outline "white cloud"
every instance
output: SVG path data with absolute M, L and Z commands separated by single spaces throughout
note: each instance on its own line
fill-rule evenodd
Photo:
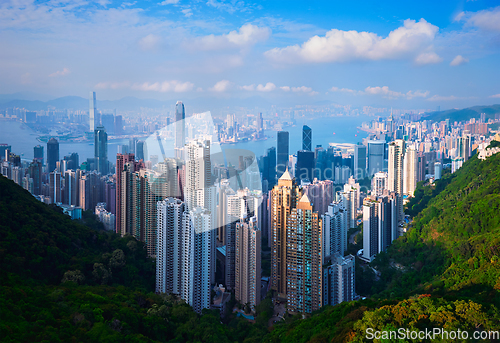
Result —
M 469 60 L 460 55 L 458 55 L 450 62 L 450 66 L 458 66 L 469 62 Z
M 414 62 L 418 65 L 434 64 L 442 62 L 442 58 L 438 56 L 435 52 L 425 52 L 420 54 L 415 58 Z
M 499 94 L 491 95 L 490 98 L 500 98 L 500 92 Z
M 55 77 L 68 75 L 70 72 L 70 70 L 68 68 L 64 67 L 63 70 L 59 71 L 57 71 L 49 75 L 49 77 Z
M 231 82 L 227 80 L 222 80 L 218 82 L 212 87 L 208 89 L 211 91 L 218 92 L 224 92 L 229 89 L 232 85 L 232 82 Z
M 140 47 L 144 50 L 152 50 L 157 47 L 157 46 L 160 41 L 160 37 L 156 35 L 152 34 L 150 34 L 140 39 L 139 44 Z
M 166 93 L 167 92 L 173 92 L 178 93 L 187 92 L 193 90 L 194 84 L 190 82 L 182 82 L 175 80 L 169 80 L 171 81 L 156 82 L 152 83 L 148 82 L 138 83 L 132 83 L 128 81 L 118 82 L 102 82 L 98 83 L 95 87 L 97 89 L 130 89 L 138 91 L 150 91 Z
M 421 90 L 411 91 L 411 90 L 405 93 L 401 92 L 395 91 L 390 90 L 388 86 L 378 87 L 380 86 L 372 87 L 365 87 L 364 94 L 371 95 L 379 95 L 385 98 L 390 99 L 405 98 L 409 100 L 418 97 L 426 98 L 430 92 L 428 91 L 419 91 Z M 358 93 L 363 95 L 363 92 Z
M 248 85 L 240 86 L 239 88 L 243 90 L 249 91 L 253 91 L 255 90 L 255 86 L 253 83 L 252 85 Z
M 329 62 L 345 62 L 353 60 L 369 60 L 400 59 L 417 56 L 432 47 L 432 43 L 439 29 L 422 18 L 418 22 L 409 19 L 404 21 L 404 25 L 391 32 L 384 38 L 374 33 L 369 32 L 345 31 L 334 29 L 327 32 L 325 36 L 314 36 L 300 46 L 296 45 L 283 48 L 275 48 L 265 52 L 265 56 L 274 61 L 291 63 L 310 62 L 314 63 Z
M 279 88 L 286 92 L 289 92 L 291 90 L 289 86 L 283 86 Z
M 269 82 L 264 86 L 260 84 L 259 84 L 256 89 L 257 91 L 266 92 L 272 91 L 276 89 L 276 87 L 274 83 Z
M 158 4 L 162 6 L 173 4 L 174 5 L 179 3 L 179 0 L 165 0 L 161 2 Z
M 331 87 L 330 91 L 335 92 L 341 92 L 353 94 L 363 93 L 358 91 L 346 88 Z
M 390 99 L 396 98 L 404 96 L 404 94 L 400 92 L 392 91 L 390 90 L 388 86 L 378 87 L 380 86 L 373 87 L 367 86 L 369 87 L 366 87 L 364 92 L 367 94 L 372 95 L 381 95 Z
M 472 26 L 477 27 L 483 30 L 496 32 L 500 32 L 500 5 L 490 10 L 483 10 L 476 12 L 463 12 L 455 17 L 455 21 L 465 21 L 466 26 Z
M 184 8 L 186 9 L 182 9 L 181 12 L 186 16 L 184 17 L 188 17 L 188 18 L 193 15 L 192 10 L 189 8 Z
M 245 48 L 253 45 L 259 42 L 267 40 L 271 32 L 270 28 L 256 26 L 251 24 L 245 24 L 237 31 L 235 30 L 223 35 L 213 35 L 213 34 L 198 38 L 189 41 L 187 47 L 194 50 L 201 50 L 205 51 L 214 50 L 219 50 L 233 48 Z
M 291 88 L 293 92 L 300 92 L 309 93 L 313 91 L 311 87 L 301 86 L 299 87 L 293 87 Z

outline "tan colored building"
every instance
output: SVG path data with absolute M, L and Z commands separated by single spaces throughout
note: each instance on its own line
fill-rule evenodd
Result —
M 287 275 L 287 305 L 289 313 L 311 313 L 319 309 L 322 305 L 322 224 L 318 212 L 313 212 L 313 206 L 305 193 L 297 204 L 296 208 L 293 208 L 287 218 L 286 228 L 287 242 L 287 257 L 286 261 Z
M 295 207 L 302 195 L 302 191 L 297 184 L 288 171 L 286 170 L 278 181 L 278 185 L 273 188 L 270 193 L 270 219 L 271 241 L 271 289 L 275 291 L 278 298 L 286 299 L 287 287 L 287 278 L 286 274 L 287 268 L 286 261 L 287 263 L 287 217 Z

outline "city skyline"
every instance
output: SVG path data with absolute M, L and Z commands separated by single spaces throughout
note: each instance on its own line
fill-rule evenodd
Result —
M 327 100 L 341 104 L 436 108 L 466 107 L 473 105 L 499 103 L 500 91 L 495 83 L 500 71 L 496 64 L 499 52 L 500 10 L 493 1 L 446 1 L 430 6 L 420 5 L 394 6 L 391 1 L 378 4 L 362 1 L 356 5 L 320 2 L 315 4 L 292 3 L 285 7 L 279 4 L 212 1 L 206 3 L 169 0 L 156 3 L 145 2 L 123 3 L 100 1 L 85 3 L 23 2 L 4 2 L 0 7 L 4 19 L 0 20 L 1 42 L 4 47 L 0 72 L 6 81 L 0 88 L 0 95 L 26 91 L 50 98 L 73 95 L 85 97 L 93 89 L 105 99 L 117 99 L 127 96 L 168 100 L 217 99 L 224 101 L 257 97 L 271 102 L 290 103 L 313 103 Z M 36 56 L 30 53 L 33 49 L 39 52 Z

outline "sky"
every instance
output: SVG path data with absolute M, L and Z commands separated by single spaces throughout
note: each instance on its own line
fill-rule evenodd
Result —
M 240 99 L 258 96 L 273 102 L 314 104 L 323 101 L 356 106 L 391 106 L 407 108 L 449 108 L 500 103 L 500 6 L 498 1 L 337 1 L 282 1 L 210 0 L 196 1 L 174 0 L 112 1 L 62 0 L 39 1 L 27 0 L 1 0 L 0 8 L 0 93 L 33 92 L 56 97 L 74 95 L 87 97 L 90 90 L 96 91 L 99 98 L 113 100 L 128 96 L 166 100 L 201 98 Z

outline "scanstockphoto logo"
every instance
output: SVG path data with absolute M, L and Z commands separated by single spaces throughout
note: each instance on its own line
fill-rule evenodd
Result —
M 469 341 L 486 340 L 491 341 L 500 339 L 500 331 L 475 331 L 471 332 L 464 330 L 447 330 L 443 328 L 435 328 L 420 330 L 405 328 L 400 328 L 396 330 L 377 330 L 373 328 L 367 328 L 365 332 L 365 338 L 377 342 L 381 342 L 398 340 L 415 342 L 432 341 L 432 340 L 449 342 L 450 341 Z
M 212 228 L 228 225 L 239 220 L 244 217 L 256 216 L 259 207 L 262 202 L 262 186 L 259 169 L 254 152 L 247 150 L 222 147 L 219 141 L 217 131 L 210 112 L 203 112 L 174 122 L 153 133 L 145 141 L 143 154 L 147 169 L 143 172 L 146 176 L 150 192 L 162 200 L 167 197 L 182 199 L 190 210 L 204 211 L 211 214 Z

